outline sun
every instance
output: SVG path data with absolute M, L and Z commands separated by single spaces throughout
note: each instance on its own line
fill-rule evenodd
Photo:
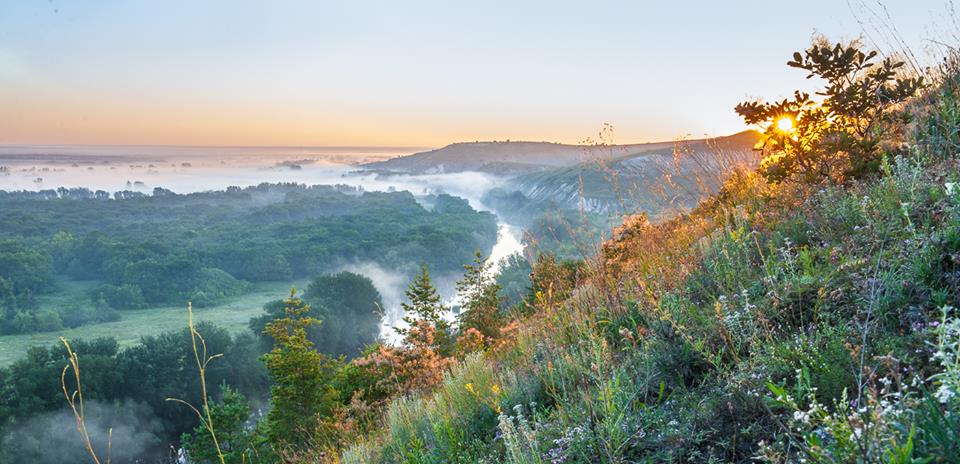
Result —
M 791 117 L 787 116 L 783 116 L 775 121 L 775 125 L 778 131 L 785 133 L 789 133 L 793 132 L 794 128 L 794 121 Z

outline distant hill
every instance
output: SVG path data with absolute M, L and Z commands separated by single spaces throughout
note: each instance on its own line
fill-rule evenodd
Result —
M 646 211 L 655 215 L 675 207 L 687 208 L 696 205 L 702 198 L 718 191 L 726 177 L 735 168 L 754 168 L 759 161 L 759 153 L 753 149 L 760 135 L 752 130 L 729 136 L 672 143 L 648 144 L 646 150 L 597 158 L 572 165 L 550 168 L 515 176 L 508 186 L 490 196 L 490 203 L 498 204 L 500 210 L 513 212 L 526 217 L 532 216 L 514 201 L 512 205 L 499 203 L 496 197 L 509 197 L 511 191 L 521 193 L 531 207 L 539 210 L 550 207 L 598 212 L 631 211 Z M 520 198 L 513 194 L 513 200 Z
M 503 175 L 513 175 L 540 171 L 558 167 L 569 166 L 596 159 L 612 159 L 654 150 L 671 149 L 675 142 L 667 142 L 621 145 L 573 145 L 544 142 L 519 142 L 484 142 L 456 143 L 441 148 L 363 165 L 366 169 L 411 173 L 431 173 L 477 171 Z

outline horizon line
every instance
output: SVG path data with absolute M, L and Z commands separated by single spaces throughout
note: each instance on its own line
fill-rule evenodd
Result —
M 547 140 L 516 140 L 512 139 L 492 140 L 457 141 L 447 143 L 443 145 L 243 145 L 221 144 L 188 144 L 124 143 L 0 143 L 0 148 L 39 147 L 152 147 L 175 148 L 248 148 L 297 149 L 323 148 L 330 149 L 402 149 L 433 150 L 457 144 L 490 143 L 541 143 L 572 146 L 622 146 L 667 143 L 671 142 L 701 140 L 726 137 L 757 130 L 753 128 L 746 128 L 743 130 L 724 135 L 715 135 L 703 134 L 697 137 L 687 134 L 668 140 L 660 140 L 606 144 L 602 143 L 593 144 L 560 142 Z

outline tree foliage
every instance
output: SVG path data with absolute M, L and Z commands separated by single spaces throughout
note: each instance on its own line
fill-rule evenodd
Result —
M 735 110 L 747 124 L 762 126 L 763 130 L 763 147 L 765 154 L 760 170 L 772 183 L 794 178 L 808 181 L 826 178 L 843 179 L 861 176 L 878 168 L 881 155 L 882 143 L 903 127 L 905 114 L 896 110 L 896 106 L 913 96 L 923 87 L 923 78 L 904 76 L 905 63 L 888 56 L 877 62 L 877 51 L 866 52 L 855 42 L 830 44 L 821 39 L 803 52 L 795 52 L 787 66 L 808 71 L 807 79 L 817 77 L 824 81 L 824 87 L 816 93 L 820 101 L 806 92 L 796 91 L 793 97 L 772 103 L 753 101 L 740 103 Z
M 58 292 L 53 278 L 100 281 L 85 306 L 107 311 L 185 304 L 189 299 L 198 307 L 210 306 L 245 293 L 249 282 L 282 281 L 328 273 L 334 264 L 347 261 L 371 261 L 386 266 L 400 266 L 419 261 L 441 270 L 456 270 L 470 258 L 472 248 L 488 249 L 496 240 L 496 221 L 491 213 L 474 211 L 465 200 L 441 194 L 434 197 L 435 209 L 425 210 L 409 192 L 367 192 L 347 186 L 308 186 L 297 184 L 262 184 L 257 186 L 180 195 L 160 189 L 155 196 L 122 194 L 105 195 L 82 188 L 38 191 L 0 192 L 0 333 L 19 333 L 61 329 L 65 325 L 105 319 L 95 314 L 66 314 L 67 308 L 37 310 L 37 296 Z M 358 351 L 344 339 L 337 350 L 352 355 Z M 312 302 L 320 314 L 320 302 Z
M 187 408 L 163 399 L 176 396 L 197 405 L 202 401 L 196 368 L 187 361 L 193 358 L 189 331 L 182 330 L 145 337 L 136 345 L 122 349 L 115 339 L 75 340 L 70 344 L 81 357 L 83 366 L 83 392 L 87 400 L 109 410 L 125 407 L 135 407 L 136 411 L 124 415 L 112 422 L 98 422 L 90 426 L 117 428 L 116 444 L 122 443 L 119 431 L 128 429 L 141 430 L 158 447 L 145 450 L 145 455 L 163 456 L 170 450 L 166 443 L 175 443 L 182 433 L 192 430 L 197 424 L 197 416 Z M 14 437 L 13 433 L 41 418 L 63 411 L 64 400 L 57 381 L 68 358 L 62 344 L 46 348 L 31 348 L 25 357 L 0 370 L 0 436 Z M 206 323 L 197 325 L 211 353 L 223 353 L 222 358 L 209 365 L 206 379 L 213 384 L 224 384 L 249 398 L 265 398 L 269 388 L 269 380 L 263 366 L 257 359 L 260 354 L 252 334 L 232 336 L 225 330 Z M 1 444 L 0 462 L 37 462 Z M 72 440 L 70 444 L 80 445 L 80 440 Z
M 406 290 L 405 295 L 408 301 L 401 304 L 404 315 L 402 319 L 407 327 L 394 327 L 395 332 L 404 337 L 405 343 L 413 345 L 426 343 L 444 356 L 449 356 L 453 348 L 453 336 L 451 324 L 444 318 L 449 309 L 443 303 L 441 297 L 432 283 L 428 267 L 424 265 Z M 414 339 L 429 335 L 429 342 L 418 339 L 415 343 Z
M 464 266 L 465 273 L 463 277 L 457 284 L 456 288 L 462 304 L 459 327 L 460 332 L 464 333 L 470 329 L 478 331 L 485 339 L 492 340 L 498 337 L 501 323 L 500 305 L 501 299 L 500 292 L 501 288 L 491 270 L 492 264 L 487 262 L 478 250 L 472 263 Z
M 223 454 L 224 462 L 228 464 L 241 464 L 258 462 L 262 454 L 268 454 L 264 447 L 264 442 L 257 429 L 247 429 L 252 412 L 245 396 L 225 383 L 221 388 L 221 400 L 210 406 L 211 423 L 215 424 L 218 444 Z M 220 462 L 213 442 L 208 430 L 199 424 L 192 432 L 181 435 L 181 444 L 191 462 L 199 464 L 211 464 Z
M 382 298 L 371 280 L 364 276 L 349 272 L 341 272 L 334 274 L 326 274 L 316 277 L 307 287 L 301 298 L 323 323 L 310 326 L 306 329 L 308 338 L 319 352 L 333 356 L 346 356 L 350 358 L 357 356 L 369 345 L 375 342 L 379 333 Z M 270 336 L 263 332 L 268 322 L 285 315 L 285 302 L 279 299 L 264 306 L 266 314 L 251 319 L 250 328 L 255 333 L 259 333 L 267 346 L 271 343 Z
M 37 312 L 36 296 L 50 290 L 52 279 L 52 270 L 49 256 L 31 247 L 20 239 L 0 239 L 0 334 L 11 333 L 28 332 L 43 328 L 54 330 L 62 327 L 58 314 L 49 311 Z
M 291 297 L 285 301 L 285 317 L 277 319 L 267 324 L 265 330 L 274 340 L 273 349 L 262 358 L 273 382 L 271 389 L 271 408 L 266 419 L 266 434 L 271 443 L 281 450 L 302 449 L 310 445 L 329 443 L 331 439 L 331 429 L 328 421 L 337 404 L 338 396 L 333 384 L 337 363 L 332 359 L 317 352 L 307 337 L 306 329 L 321 322 L 307 315 L 311 308 L 300 299 L 295 297 L 291 291 Z

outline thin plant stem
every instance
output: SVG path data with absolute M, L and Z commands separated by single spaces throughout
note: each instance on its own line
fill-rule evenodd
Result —
M 95 464 L 101 464 L 102 462 L 94 449 L 86 426 L 83 395 L 81 383 L 79 358 L 77 354 L 71 347 L 68 341 L 64 337 L 60 337 L 60 341 L 64 346 L 68 355 L 68 363 L 63 369 L 61 375 L 61 385 L 62 391 L 67 402 L 70 407 L 76 421 L 77 430 L 80 434 L 87 452 L 91 457 Z M 66 383 L 66 379 L 68 370 L 72 373 L 77 388 L 71 392 Z M 110 464 L 111 461 L 110 454 L 112 443 L 112 427 L 108 432 L 108 444 L 106 464 Z
M 225 464 L 225 458 L 217 438 L 209 404 L 209 400 L 206 382 L 206 370 L 209 362 L 222 356 L 222 354 L 218 354 L 211 356 L 207 356 L 207 347 L 204 339 L 195 327 L 192 308 L 192 302 L 188 302 L 188 327 L 190 332 L 192 347 L 198 369 L 202 394 L 202 411 L 198 409 L 187 401 L 176 398 L 166 398 L 166 400 L 182 404 L 187 406 L 198 416 L 201 426 L 209 432 L 212 440 L 219 460 L 221 464 Z

